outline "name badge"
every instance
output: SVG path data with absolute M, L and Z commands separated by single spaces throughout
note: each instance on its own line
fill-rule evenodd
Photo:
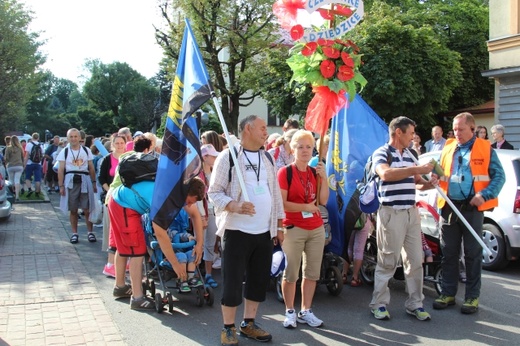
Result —
M 452 175 L 450 179 L 451 182 L 456 183 L 461 183 L 463 181 L 462 176 Z
M 254 188 L 254 194 L 257 195 L 261 195 L 266 193 L 264 186 L 257 186 L 255 187 Z
M 302 217 L 305 218 L 309 218 L 313 217 L 313 214 L 309 212 L 303 211 L 302 212 Z

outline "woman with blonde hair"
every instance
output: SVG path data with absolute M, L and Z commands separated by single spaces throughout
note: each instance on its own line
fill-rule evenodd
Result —
M 284 208 L 286 215 L 283 221 L 284 229 L 284 241 L 282 246 L 287 258 L 287 266 L 283 274 L 282 291 L 286 307 L 285 318 L 283 326 L 287 328 L 295 328 L 298 322 L 314 327 L 321 327 L 323 322 L 314 315 L 311 308 L 317 282 L 320 277 L 321 266 L 325 241 L 325 232 L 322 216 L 316 202 L 317 198 L 321 204 L 325 204 L 329 196 L 329 189 L 326 180 L 325 165 L 320 161 L 314 169 L 308 165 L 313 155 L 315 140 L 311 132 L 304 130 L 297 130 L 292 136 L 290 146 L 294 154 L 294 162 L 278 170 L 278 181 L 280 186 Z M 300 313 L 296 314 L 294 301 L 296 293 L 296 284 L 302 264 L 301 305 Z M 322 180 L 318 191 L 318 179 Z
M 12 136 L 11 138 L 10 145 L 6 149 L 4 158 L 6 163 L 8 174 L 9 180 L 15 188 L 15 200 L 18 201 L 19 200 L 20 186 L 20 181 L 21 175 L 24 169 L 24 151 L 17 136 Z

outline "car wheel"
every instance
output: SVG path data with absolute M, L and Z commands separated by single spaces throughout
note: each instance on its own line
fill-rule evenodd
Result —
M 503 268 L 510 262 L 506 259 L 505 254 L 506 254 L 505 243 L 503 236 L 499 229 L 495 225 L 489 224 L 483 224 L 483 241 L 491 252 L 491 256 L 483 252 L 483 269 L 493 271 L 498 270 Z

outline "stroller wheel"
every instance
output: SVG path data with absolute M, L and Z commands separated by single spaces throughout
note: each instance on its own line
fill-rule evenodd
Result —
M 330 294 L 337 296 L 340 294 L 343 288 L 343 281 L 342 277 L 341 272 L 338 267 L 332 266 L 327 268 L 326 269 L 325 276 L 325 280 L 326 286 Z
M 171 313 L 175 312 L 174 311 L 174 303 L 173 298 L 170 292 L 167 292 L 166 295 L 167 300 L 168 304 L 168 311 Z
M 155 296 L 156 311 L 159 313 L 162 313 L 163 309 L 163 302 L 162 297 L 160 293 L 156 293 Z
M 196 304 L 198 307 L 202 307 L 204 304 L 204 288 L 200 287 L 199 286 L 196 290 Z
M 151 296 L 155 296 L 156 292 L 156 286 L 154 280 L 150 280 L 149 287 L 151 295 Z
M 206 304 L 209 306 L 213 306 L 214 300 L 214 292 L 212 287 L 206 287 L 205 290 L 205 296 Z
M 440 265 L 438 265 L 435 271 L 434 276 L 434 287 L 436 291 L 439 295 L 441 294 L 442 286 L 442 266 Z
M 279 302 L 284 303 L 284 300 L 282 290 L 282 285 L 283 275 L 278 275 L 275 280 L 276 280 L 275 283 L 276 287 L 277 299 Z
M 371 237 L 367 239 L 365 247 L 362 266 L 360 272 L 362 278 L 364 282 L 368 285 L 373 285 L 375 277 L 375 270 L 377 263 L 377 246 L 375 238 Z

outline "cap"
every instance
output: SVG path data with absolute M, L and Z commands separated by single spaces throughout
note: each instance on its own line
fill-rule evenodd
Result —
M 143 133 L 142 131 L 136 131 L 133 136 L 134 139 L 136 137 L 144 134 Z
M 220 152 L 216 151 L 216 150 L 212 144 L 205 144 L 201 146 L 201 152 L 202 156 L 210 155 L 211 156 L 218 156 Z
M 373 213 L 377 211 L 379 207 L 379 201 L 377 193 L 376 183 L 374 179 L 373 181 L 365 186 L 365 190 L 361 193 L 359 201 L 359 206 L 362 212 L 367 213 Z

